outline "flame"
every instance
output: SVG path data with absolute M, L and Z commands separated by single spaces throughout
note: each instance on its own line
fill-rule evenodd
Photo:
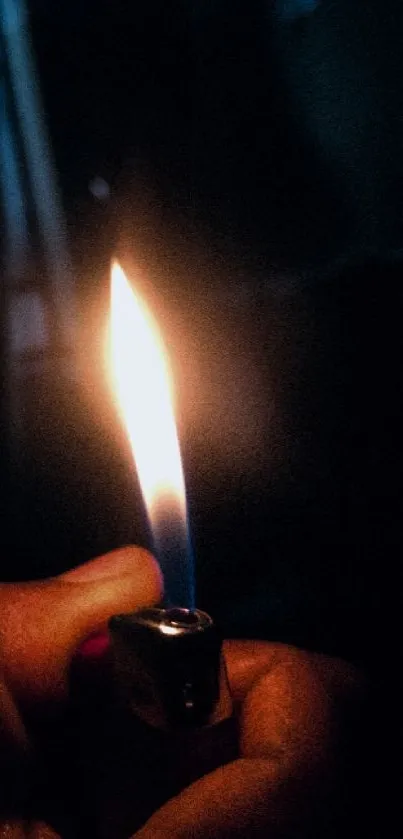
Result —
M 112 264 L 111 287 L 110 350 L 109 355 L 114 392 L 128 433 L 143 495 L 152 526 L 158 525 L 158 516 L 172 512 L 185 523 L 186 517 L 185 485 L 173 407 L 173 390 L 167 355 L 160 332 L 145 304 L 140 297 L 132 288 L 119 264 Z

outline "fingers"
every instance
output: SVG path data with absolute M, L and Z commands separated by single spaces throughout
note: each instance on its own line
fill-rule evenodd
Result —
M 343 688 L 349 692 L 355 671 L 347 665 L 279 644 L 245 641 L 226 641 L 225 648 L 231 689 L 239 707 L 241 758 L 209 774 L 166 803 L 136 835 L 136 839 L 156 839 L 168 836 L 174 839 L 197 839 L 263 836 L 277 837 L 311 835 L 330 835 L 329 823 L 333 822 L 337 792 L 335 758 L 337 754 L 338 731 L 335 722 L 335 706 Z
M 278 765 L 268 760 L 255 760 L 241 759 L 215 771 L 189 787 L 155 813 L 143 828 L 135 834 L 135 839 L 161 839 L 168 836 L 172 839 L 230 839 L 237 837 L 280 837 L 302 836 L 301 794 L 292 778 L 285 776 L 279 769 Z
M 271 669 L 254 683 L 244 701 L 241 716 L 241 753 L 248 758 L 275 757 L 286 769 L 294 774 L 307 770 L 314 773 L 317 766 L 328 765 L 333 753 L 333 702 L 310 660 L 309 655 L 297 650 L 294 655 L 285 646 L 283 658 L 279 657 Z
M 295 664 L 299 667 L 302 661 L 309 662 L 310 666 L 322 683 L 335 698 L 340 699 L 360 692 L 363 686 L 363 678 L 361 673 L 353 666 L 342 660 L 315 653 L 311 653 L 280 643 L 274 643 L 256 640 L 226 640 L 224 644 L 224 651 L 232 696 L 236 702 L 241 703 L 256 682 L 279 664 L 284 665 L 286 660 Z
M 263 641 L 249 640 L 226 640 L 223 647 L 232 697 L 236 703 L 242 703 L 254 683 L 274 666 L 279 656 L 283 656 L 284 645 L 268 643 Z
M 338 713 L 340 704 L 344 706 L 347 697 L 351 703 L 362 690 L 360 675 L 351 667 L 343 662 L 282 645 L 247 641 L 229 641 L 224 644 L 232 692 L 240 708 L 240 759 L 217 770 L 189 787 L 159 810 L 136 835 L 136 839 L 157 839 L 168 836 L 172 839 L 228 839 L 247 836 L 300 837 L 307 835 L 334 835 L 332 825 L 339 824 L 341 798 L 339 788 L 343 720 Z M 345 754 L 347 761 L 351 759 L 351 751 Z
M 0 636 L 1 664 L 7 684 L 18 699 L 30 698 L 30 700 L 60 698 L 66 693 L 68 667 L 77 645 L 91 632 L 105 625 L 110 616 L 121 611 L 128 611 L 157 603 L 162 597 L 162 579 L 158 565 L 150 554 L 141 548 L 127 547 L 111 553 L 60 577 L 37 583 L 7 584 L 0 585 Z
M 329 759 L 335 752 L 334 746 L 339 734 L 338 728 L 349 709 L 365 702 L 366 688 L 363 678 L 357 669 L 343 661 L 280 644 L 250 641 L 227 641 L 225 647 L 227 666 L 232 693 L 237 703 L 241 705 L 240 717 L 241 753 L 247 758 L 264 758 L 276 755 L 294 768 L 298 765 L 308 765 L 313 766 Z

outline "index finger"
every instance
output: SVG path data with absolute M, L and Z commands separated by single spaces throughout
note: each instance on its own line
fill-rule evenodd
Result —
M 278 756 L 283 763 L 293 767 L 310 765 L 311 769 L 322 761 L 332 762 L 339 751 L 340 726 L 345 725 L 348 714 L 362 704 L 366 695 L 366 686 L 362 675 L 351 665 L 339 659 L 304 651 L 290 646 L 259 641 L 229 641 L 224 645 L 230 684 L 240 719 L 241 754 L 248 758 L 262 758 Z
M 357 668 L 341 659 L 307 651 L 278 642 L 271 642 L 259 640 L 245 640 L 231 639 L 224 642 L 224 651 L 227 669 L 232 695 L 236 703 L 242 703 L 253 686 L 261 678 L 279 666 L 284 666 L 287 661 L 289 665 L 299 667 L 302 662 L 309 663 L 313 673 L 327 686 L 327 690 L 333 693 L 335 697 L 349 696 L 361 691 L 364 683 L 364 677 Z

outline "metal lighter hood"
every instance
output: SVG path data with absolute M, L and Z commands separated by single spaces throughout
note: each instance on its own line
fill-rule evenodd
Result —
M 149 724 L 158 728 L 168 729 L 211 726 L 232 714 L 232 703 L 229 690 L 221 639 L 212 619 L 208 614 L 199 610 L 152 608 L 115 616 L 109 622 L 115 659 L 116 674 L 122 702 L 135 714 Z

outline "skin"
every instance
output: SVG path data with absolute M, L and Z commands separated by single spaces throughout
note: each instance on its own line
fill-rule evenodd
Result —
M 343 819 L 340 779 L 344 777 L 346 767 L 354 762 L 354 739 L 365 702 L 366 691 L 361 676 L 347 663 L 279 644 L 256 641 L 226 641 L 225 650 L 229 678 L 240 725 L 240 758 L 196 782 L 162 807 L 135 836 L 139 839 L 228 837 L 281 836 L 313 836 L 318 831 L 329 837 L 337 834 Z M 13 799 L 13 775 L 29 783 L 41 773 L 41 738 L 37 720 L 46 717 L 48 728 L 60 726 L 60 714 L 69 702 L 69 670 L 75 650 L 90 633 L 104 626 L 110 615 L 160 602 L 163 580 L 154 558 L 141 548 L 128 547 L 104 556 L 58 578 L 42 582 L 0 585 L 0 776 L 8 780 L 4 800 L 0 797 L 0 836 L 9 839 L 52 839 L 60 835 L 51 826 L 53 816 L 46 817 L 46 788 L 41 811 L 20 812 L 18 798 Z M 346 751 L 345 731 L 354 731 Z M 58 775 L 57 754 L 50 772 Z

